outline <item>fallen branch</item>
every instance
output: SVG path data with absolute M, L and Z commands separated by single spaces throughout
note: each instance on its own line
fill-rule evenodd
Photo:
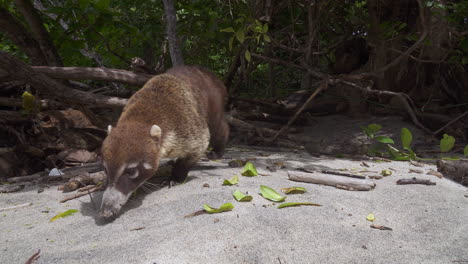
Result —
M 45 74 L 52 78 L 60 79 L 75 80 L 95 80 L 102 81 L 117 82 L 124 83 L 137 86 L 142 86 L 154 75 L 142 73 L 137 73 L 129 71 L 117 69 L 100 68 L 86 67 L 59 67 L 37 66 L 32 66 L 33 72 Z
M 21 204 L 14 206 L 2 208 L 0 208 L 0 212 L 10 210 L 26 207 L 33 205 L 31 204 L 33 203 L 23 203 L 25 204 Z
M 333 186 L 337 188 L 344 189 L 352 191 L 368 191 L 374 188 L 377 185 L 371 181 L 340 176 L 331 175 L 315 174 L 308 173 L 295 171 L 290 171 L 292 172 L 288 172 L 289 180 L 308 183 L 321 184 L 331 186 Z
M 409 96 L 405 94 L 397 92 L 394 92 L 382 90 L 372 90 L 369 86 L 364 88 L 354 83 L 350 82 L 340 79 L 335 79 L 334 78 L 333 83 L 342 83 L 354 88 L 356 88 L 368 94 L 375 95 L 379 97 L 383 95 L 393 96 L 398 98 L 402 104 L 404 108 L 410 117 L 414 124 L 429 134 L 432 134 L 432 132 L 419 122 L 417 117 L 416 115 L 409 104 L 405 98 L 405 97 L 409 98 Z
M 402 185 L 415 184 L 432 185 L 436 185 L 436 183 L 429 180 L 418 179 L 414 177 L 413 178 L 407 179 L 401 179 L 396 182 L 397 185 Z
M 80 166 L 62 169 L 63 174 L 61 177 L 55 176 L 48 176 L 46 172 L 39 172 L 31 175 L 23 176 L 12 177 L 7 179 L 7 183 L 14 183 L 27 181 L 38 180 L 47 180 L 52 179 L 56 180 L 61 179 L 64 177 L 69 178 L 85 173 L 93 173 L 103 171 L 102 165 L 100 161 L 91 163 Z
M 54 80 L 43 74 L 35 72 L 30 66 L 6 52 L 0 50 L 0 68 L 7 72 L 16 79 L 24 80 L 26 82 L 32 85 L 42 93 L 49 94 L 69 103 L 81 103 L 86 105 L 99 106 L 124 107 L 128 100 L 121 98 L 104 96 L 78 90 L 72 89 L 55 80 Z
M 439 160 L 436 162 L 437 166 L 437 170 L 441 173 L 447 178 L 451 179 L 454 181 L 461 183 L 463 185 L 468 186 L 468 161 L 466 160 L 457 160 L 453 161 L 445 160 Z
M 58 190 L 62 190 L 64 192 L 69 192 L 74 191 L 80 188 L 86 187 L 88 185 L 102 185 L 106 178 L 106 174 L 102 171 L 100 172 L 94 173 L 88 174 L 90 173 L 86 173 L 83 175 L 79 175 L 75 177 L 70 179 L 66 184 L 59 186 Z
M 40 257 L 40 253 L 41 251 L 40 249 L 30 257 L 25 263 L 26 264 L 35 264 Z
M 23 184 L 17 184 L 19 185 L 11 184 L 7 184 L 3 185 L 0 185 L 0 193 L 9 193 L 21 191 L 26 186 Z
M 313 167 L 311 168 L 305 167 L 301 169 L 303 170 L 311 173 L 317 172 L 325 174 L 328 174 L 341 176 L 359 179 L 364 179 L 367 177 L 360 175 L 354 174 L 337 171 L 325 169 L 321 169 L 318 167 Z
M 61 200 L 60 203 L 63 203 L 68 201 L 71 200 L 87 195 L 91 193 L 99 191 L 103 189 L 103 185 L 101 185 L 87 191 L 88 192 L 83 192 L 75 194 L 76 195 L 69 196 Z
M 271 138 L 267 139 L 269 142 L 273 141 L 282 133 L 289 128 L 289 127 L 297 118 L 313 99 L 323 90 L 327 89 L 328 87 L 328 83 L 327 81 L 323 81 L 322 83 L 306 101 L 301 107 L 294 115 L 285 126 L 284 126 Z
M 432 133 L 434 135 L 436 135 L 454 123 L 468 114 L 468 111 L 465 112 L 452 120 L 445 125 L 440 128 Z

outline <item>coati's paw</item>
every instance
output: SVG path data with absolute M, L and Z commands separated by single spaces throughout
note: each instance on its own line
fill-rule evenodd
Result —
M 210 151 L 206 153 L 207 158 L 210 160 L 214 160 L 222 158 L 223 155 L 215 152 L 214 151 Z
M 172 180 L 164 180 L 161 184 L 164 186 L 168 186 L 169 189 L 175 186 L 180 184 L 179 182 Z

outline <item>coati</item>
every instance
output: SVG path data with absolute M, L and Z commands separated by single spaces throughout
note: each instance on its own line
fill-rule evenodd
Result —
M 211 159 L 220 158 L 223 154 L 229 133 L 229 128 L 224 116 L 224 101 L 227 93 L 224 84 L 214 74 L 199 66 L 181 66 L 170 69 L 165 73 L 152 78 L 138 91 L 130 98 L 114 128 L 109 125 L 108 134 L 102 146 L 103 165 L 107 174 L 107 185 L 104 192 L 99 215 L 105 219 L 113 219 L 127 201 L 130 194 L 156 173 L 160 159 L 165 158 L 172 158 L 176 159 L 172 172 L 171 181 L 181 182 L 185 180 L 189 171 L 206 151 L 209 143 L 213 149 L 207 156 Z

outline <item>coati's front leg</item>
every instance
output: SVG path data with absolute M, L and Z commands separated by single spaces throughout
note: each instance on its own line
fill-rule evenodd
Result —
M 228 140 L 229 134 L 229 126 L 225 120 L 224 121 L 224 117 L 219 124 L 215 129 L 210 129 L 210 146 L 212 147 L 212 151 L 208 152 L 207 154 L 207 158 L 211 160 L 220 158 L 223 156 L 226 144 Z
M 178 158 L 176 161 L 172 170 L 171 183 L 176 182 L 182 183 L 186 180 L 188 173 L 196 164 L 199 159 L 200 159 L 200 155 L 196 155 L 198 156 L 190 156 L 182 158 Z

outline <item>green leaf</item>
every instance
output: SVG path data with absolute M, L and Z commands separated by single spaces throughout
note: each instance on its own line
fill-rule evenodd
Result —
M 245 51 L 245 58 L 249 63 L 251 60 L 251 55 L 248 49 Z
M 79 5 L 80 9 L 85 9 L 89 4 L 90 0 L 79 0 Z
M 365 133 L 369 138 L 373 139 L 376 132 L 377 133 L 382 127 L 383 126 L 376 124 L 370 124 L 367 126 L 360 126 L 360 127 Z
M 240 29 L 235 33 L 237 40 L 241 43 L 243 43 L 245 39 L 245 33 L 243 29 L 242 28 Z
M 271 42 L 271 40 L 269 36 L 265 34 L 264 33 L 263 37 L 266 42 Z
M 287 188 L 282 188 L 281 191 L 286 194 L 302 194 L 306 192 L 307 190 L 303 187 L 291 187 Z
M 202 206 L 206 212 L 211 214 L 215 213 L 219 213 L 227 211 L 231 211 L 234 207 L 231 203 L 226 203 L 220 206 L 222 207 L 219 208 L 214 208 L 206 204 Z
M 60 218 L 66 217 L 74 214 L 79 211 L 75 209 L 71 209 L 69 210 L 68 210 L 64 212 L 58 214 L 52 218 L 51 217 L 50 222 L 52 222 Z
M 447 135 L 449 134 L 444 134 L 442 139 L 440 141 L 440 146 L 441 152 L 446 152 L 450 151 L 453 147 L 455 142 L 455 138 L 451 136 Z
M 260 191 L 262 196 L 266 199 L 276 202 L 281 202 L 285 200 L 286 198 L 277 193 L 275 190 L 269 187 L 262 185 L 260 185 Z
M 382 143 L 390 144 L 394 144 L 393 138 L 392 140 L 391 138 L 384 136 L 376 136 L 374 139 Z
M 228 28 L 221 29 L 220 32 L 235 32 L 235 31 L 232 27 L 228 27 Z
M 239 202 L 247 202 L 252 200 L 253 198 L 252 196 L 243 194 L 243 193 L 238 190 L 234 191 L 233 195 L 235 199 Z
M 225 180 L 224 180 L 222 185 L 234 185 L 238 183 L 239 181 L 239 179 L 237 175 L 234 176 L 229 179 Z
M 229 40 L 229 50 L 232 51 L 233 45 L 234 36 L 233 38 L 232 36 Z
M 263 33 L 267 33 L 269 28 L 268 29 L 268 25 L 266 22 L 263 26 L 262 34 Z
M 406 128 L 402 128 L 401 131 L 401 137 L 402 145 L 404 149 L 410 149 L 410 146 L 413 138 L 411 132 Z
M 95 5 L 98 10 L 104 10 L 108 9 L 110 4 L 110 0 L 97 0 L 96 2 L 95 0 Z
M 410 157 L 407 155 L 406 155 L 399 150 L 392 146 L 388 144 L 387 147 L 387 151 L 392 159 L 394 160 L 401 161 L 406 161 L 410 160 Z
M 468 145 L 466 145 L 464 149 L 464 156 L 468 156 Z
M 247 162 L 244 167 L 242 173 L 241 171 L 241 175 L 250 177 L 259 175 L 256 169 L 252 163 L 251 162 Z
M 302 206 L 302 205 L 311 206 L 321 206 L 323 205 L 313 203 L 305 202 L 287 202 L 289 203 L 284 203 L 279 205 L 277 208 L 279 209 L 287 207 Z
M 385 169 L 381 171 L 381 175 L 384 176 L 389 176 L 393 173 L 389 170 L 387 169 Z
M 35 105 L 35 96 L 27 91 L 25 91 L 22 95 L 22 107 L 26 113 L 30 113 L 33 112 Z

